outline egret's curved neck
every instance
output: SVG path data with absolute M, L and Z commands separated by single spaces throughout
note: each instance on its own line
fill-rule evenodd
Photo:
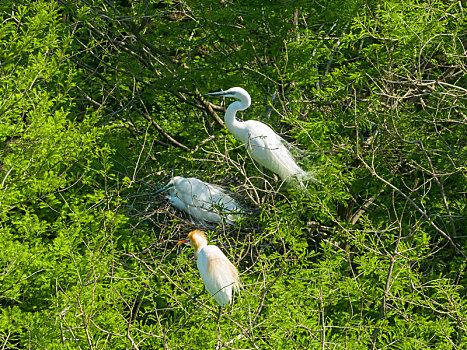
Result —
M 236 138 L 241 140 L 244 144 L 246 141 L 244 136 L 244 132 L 246 129 L 243 121 L 237 120 L 235 116 L 237 111 L 241 111 L 244 110 L 250 106 L 250 101 L 247 99 L 239 101 L 236 101 L 229 105 L 226 111 L 224 119 L 225 124 L 228 129 Z

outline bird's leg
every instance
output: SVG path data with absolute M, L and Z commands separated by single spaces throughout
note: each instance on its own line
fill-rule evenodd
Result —
M 218 330 L 220 334 L 220 320 L 222 308 L 220 305 L 218 308 L 218 313 L 217 317 L 218 316 L 217 318 Z
M 261 191 L 266 189 L 266 181 L 264 175 L 264 168 L 262 165 L 258 164 L 256 164 L 257 168 L 261 175 L 259 180 L 258 178 L 257 185 L 258 187 Z M 261 200 L 260 198 L 261 203 L 264 203 L 265 201 L 265 196 L 263 195 L 261 195 Z
M 195 300 L 200 296 L 205 293 L 205 286 L 203 283 L 203 288 L 201 292 L 193 296 L 192 297 L 193 300 Z
M 268 191 L 268 182 L 264 173 L 264 168 L 263 166 L 258 164 L 258 169 L 259 169 L 261 174 L 262 174 L 260 182 L 260 187 L 263 191 L 264 189 L 263 194 L 261 198 L 261 203 L 263 204 L 267 202 L 268 200 L 267 198 L 269 194 Z M 276 175 L 274 174 L 273 174 L 274 176 Z
M 220 305 L 218 308 L 217 322 L 218 330 L 218 339 L 216 347 L 216 350 L 221 348 L 222 344 L 221 335 L 220 324 L 220 320 L 222 308 Z

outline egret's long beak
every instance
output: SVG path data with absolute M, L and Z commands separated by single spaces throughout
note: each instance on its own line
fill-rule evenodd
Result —
M 186 243 L 190 243 L 191 242 L 187 239 L 185 239 L 180 241 L 176 244 L 178 245 Z
M 155 195 L 165 191 L 173 187 L 174 186 L 173 183 L 170 183 L 168 184 L 162 188 L 154 192 L 152 195 Z
M 226 92 L 221 90 L 222 91 L 209 93 L 203 94 L 206 96 L 225 96 L 227 93 Z

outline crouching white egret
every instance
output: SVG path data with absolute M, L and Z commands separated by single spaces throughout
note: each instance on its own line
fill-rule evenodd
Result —
M 194 247 L 197 260 L 197 266 L 205 288 L 216 301 L 219 305 L 218 322 L 220 317 L 222 307 L 227 304 L 231 303 L 234 292 L 238 292 L 240 287 L 240 281 L 238 272 L 236 268 L 216 245 L 208 245 L 206 235 L 201 230 L 194 230 L 188 234 L 187 238 L 177 243 L 180 244 L 186 243 Z
M 176 176 L 164 187 L 155 192 L 154 195 L 164 191 L 169 191 L 166 197 L 173 206 L 187 213 L 194 222 L 208 225 L 208 223 L 220 223 L 224 218 L 227 223 L 232 224 L 237 220 L 244 216 L 244 210 L 241 205 L 224 190 L 217 186 L 207 183 L 195 178 L 185 178 L 180 176 Z
M 241 111 L 247 109 L 251 103 L 250 95 L 242 88 L 238 87 L 234 87 L 224 91 L 205 94 L 211 96 L 217 96 L 232 97 L 238 100 L 230 104 L 226 110 L 224 119 L 227 128 L 234 136 L 246 146 L 247 151 L 254 160 L 266 168 L 279 175 L 284 180 L 294 183 L 298 182 L 299 187 L 304 187 L 304 181 L 308 180 L 317 181 L 313 176 L 298 166 L 287 147 L 287 142 L 273 131 L 269 126 L 259 121 L 255 120 L 239 121 L 235 116 L 237 111 Z

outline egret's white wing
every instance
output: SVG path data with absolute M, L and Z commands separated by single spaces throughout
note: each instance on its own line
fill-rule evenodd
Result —
M 283 139 L 279 136 L 267 125 L 257 121 L 247 121 L 247 126 L 250 131 L 250 137 L 247 148 L 253 159 L 262 165 L 280 176 L 283 180 L 290 180 L 296 177 L 300 180 L 312 176 L 298 166 L 294 158 L 288 149 L 283 143 Z

